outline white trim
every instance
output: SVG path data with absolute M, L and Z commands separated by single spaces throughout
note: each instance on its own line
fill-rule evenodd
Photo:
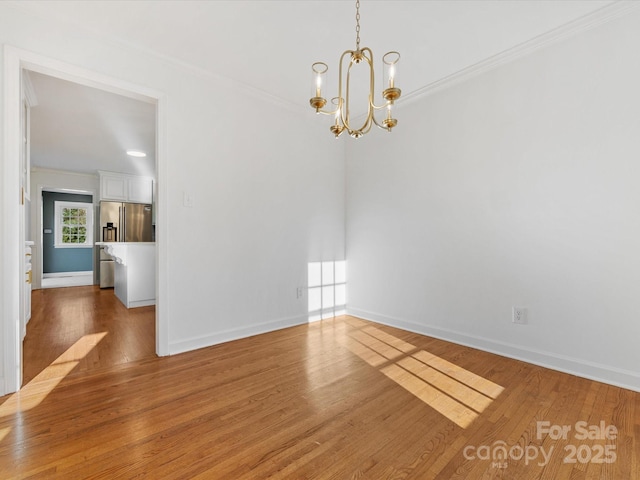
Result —
M 4 157 L 0 163 L 0 185 L 1 195 L 0 236 L 0 322 L 3 329 L 3 351 L 4 383 L 0 394 L 12 393 L 20 389 L 21 379 L 22 343 L 19 338 L 19 286 L 21 281 L 19 211 L 18 207 L 20 178 L 19 174 L 21 83 L 21 72 L 23 68 L 151 103 L 156 105 L 157 133 L 156 165 L 159 183 L 157 219 L 157 281 L 156 286 L 158 290 L 156 316 L 156 354 L 167 355 L 169 351 L 168 340 L 169 326 L 167 312 L 163 300 L 167 298 L 166 273 L 168 269 L 165 220 L 167 216 L 166 191 L 166 118 L 166 95 L 155 90 L 102 74 L 8 45 L 4 45 Z
M 93 211 L 94 209 L 93 198 L 91 202 L 78 202 L 54 200 L 54 248 L 94 249 L 94 218 Z M 85 228 L 86 232 L 85 236 L 86 238 L 84 243 L 72 244 L 63 243 L 62 238 L 63 221 L 62 220 L 62 210 L 66 208 L 75 209 L 81 209 L 86 211 L 86 223 Z
M 34 166 L 31 169 L 32 173 L 38 173 L 61 174 L 68 176 L 72 175 L 94 179 L 98 179 L 100 177 L 95 174 L 76 172 L 65 170 L 46 168 Z M 83 190 L 79 190 L 75 191 L 71 191 L 71 193 L 79 193 L 86 192 Z M 67 192 L 67 190 L 60 190 L 64 192 Z M 53 189 L 49 191 L 54 191 Z
M 90 271 L 85 271 L 63 272 L 57 272 L 45 273 L 43 274 L 43 278 L 60 278 L 64 277 L 81 276 L 90 275 L 94 272 L 92 270 Z
M 22 377 L 21 365 L 20 312 L 20 287 L 22 280 L 21 268 L 20 211 L 20 147 L 22 142 L 21 133 L 21 108 L 22 104 L 21 91 L 20 58 L 18 52 L 5 45 L 4 50 L 4 147 L 3 158 L 0 162 L 2 200 L 2 209 L 0 231 L 0 270 L 2 277 L 0 292 L 0 318 L 3 330 L 3 360 L 4 380 L 0 394 L 12 393 L 19 389 Z
M 211 346 L 256 335 L 267 333 L 308 323 L 308 319 L 306 315 L 299 315 L 262 323 L 255 324 L 245 327 L 231 329 L 210 335 L 206 335 L 188 338 L 180 341 L 170 343 L 170 354 L 177 354 Z
M 26 100 L 29 107 L 34 107 L 38 105 L 38 101 L 32 82 L 31 78 L 28 71 L 23 71 L 23 92 Z
M 504 64 L 515 61 L 548 46 L 552 45 L 566 39 L 599 26 L 627 14 L 633 10 L 640 7 L 640 2 L 619 0 L 549 31 L 492 56 L 422 87 L 403 96 L 397 107 L 405 105 L 480 75 L 488 71 L 499 67 Z
M 348 306 L 347 311 L 349 315 L 412 332 L 481 350 L 569 374 L 635 391 L 640 393 L 640 373 L 593 362 L 531 348 L 507 343 L 451 330 L 415 323 L 405 319 L 392 318 L 384 315 Z
M 130 308 L 135 308 L 147 306 L 152 306 L 156 304 L 156 303 L 155 299 L 151 299 L 149 300 L 145 300 L 131 301 L 127 306 L 127 308 L 132 309 Z
M 112 45 L 119 49 L 124 48 L 132 52 L 157 59 L 169 67 L 188 71 L 202 78 L 211 79 L 222 83 L 254 98 L 266 101 L 292 112 L 310 112 L 307 101 L 301 102 L 293 101 L 288 98 L 279 96 L 272 93 L 239 80 L 211 71 L 192 63 L 187 62 L 133 42 L 125 41 L 115 36 L 108 34 L 98 34 L 93 30 L 83 25 L 72 22 L 65 19 L 56 19 L 60 22 L 64 23 L 76 29 L 81 29 L 88 34 Z M 50 21 L 46 14 L 25 7 L 18 2 L 14 2 L 11 6 L 30 16 L 38 17 L 46 21 Z M 63 77 L 60 78 L 85 84 L 87 83 Z
M 19 57 L 20 67 L 32 71 L 87 86 L 148 103 L 154 104 L 162 94 L 152 89 L 109 76 L 48 57 L 10 45 L 5 45 L 5 52 L 9 51 Z
M 169 255 L 167 217 L 168 219 L 168 165 L 166 156 L 167 148 L 166 142 L 167 134 L 167 96 L 159 93 L 156 97 L 156 178 L 157 188 L 155 196 L 156 226 L 155 224 L 156 261 L 156 354 L 160 356 L 170 355 L 169 342 L 169 311 L 168 300 L 169 296 L 168 279 L 168 261 Z
M 41 284 L 41 289 L 78 286 L 89 286 L 94 284 L 93 279 L 93 271 L 86 271 L 82 272 L 59 272 L 43 274 L 43 278 Z

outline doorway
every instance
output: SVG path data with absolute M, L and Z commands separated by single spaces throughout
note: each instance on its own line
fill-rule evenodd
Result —
M 5 50 L 5 64 L 4 75 L 6 98 L 6 120 L 5 124 L 6 154 L 4 174 L 2 181 L 5 199 L 20 198 L 20 154 L 22 139 L 20 122 L 23 72 L 28 70 L 116 94 L 154 104 L 156 111 L 156 150 L 155 161 L 157 176 L 157 194 L 158 198 L 156 220 L 156 269 L 155 351 L 157 355 L 168 355 L 168 325 L 162 303 L 166 290 L 162 281 L 166 270 L 163 236 L 164 203 L 162 199 L 163 192 L 164 142 L 158 125 L 164 124 L 163 112 L 164 94 L 117 79 L 38 55 L 7 46 Z M 15 392 L 20 388 L 22 377 L 22 344 L 20 332 L 21 296 L 23 277 L 21 273 L 21 263 L 25 250 L 25 228 L 27 215 L 24 201 L 17 205 L 11 201 L 5 201 L 2 205 L 5 224 L 18 227 L 7 231 L 3 239 L 3 262 L 2 283 L 3 307 L 0 312 L 4 333 L 3 339 L 4 347 L 3 369 L 4 377 L 3 394 Z
M 42 277 L 40 283 L 40 288 L 51 288 L 94 285 L 94 222 L 93 207 L 94 197 L 89 191 L 85 194 L 63 192 L 47 189 L 43 189 L 41 197 L 41 211 L 42 241 L 40 247 L 42 262 Z

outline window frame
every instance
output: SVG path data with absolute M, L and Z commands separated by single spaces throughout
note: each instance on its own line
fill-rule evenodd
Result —
M 93 248 L 93 232 L 94 228 L 93 219 L 93 203 L 86 202 L 54 201 L 54 231 L 55 235 L 54 242 L 54 248 Z M 63 227 L 64 225 L 62 211 L 67 208 L 76 209 L 82 209 L 86 210 L 86 238 L 84 243 L 63 243 Z

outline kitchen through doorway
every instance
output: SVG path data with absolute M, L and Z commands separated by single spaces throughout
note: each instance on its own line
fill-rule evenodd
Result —
M 28 125 L 31 151 L 28 168 L 30 173 L 37 172 L 30 182 L 31 198 L 27 198 L 22 211 L 25 240 L 35 243 L 33 250 L 38 272 L 34 272 L 34 297 L 40 295 L 38 306 L 51 299 L 42 293 L 45 289 L 65 290 L 64 296 L 93 298 L 88 304 L 105 306 L 105 295 L 113 295 L 113 289 L 103 293 L 99 290 L 98 249 L 95 243 L 101 240 L 98 229 L 100 192 L 98 171 L 112 171 L 131 176 L 146 175 L 153 178 L 154 208 L 158 193 L 157 178 L 157 99 L 134 92 L 125 93 L 118 87 L 95 88 L 95 83 L 88 80 L 91 86 L 61 78 L 43 73 L 46 68 L 38 67 L 34 70 L 24 68 L 21 72 L 22 90 L 29 89 L 36 100 L 32 105 Z M 155 306 L 127 310 L 123 305 L 125 312 L 114 310 L 112 317 L 115 324 L 125 318 L 132 320 L 144 318 L 145 328 L 137 328 L 138 340 L 145 338 L 144 343 L 138 343 L 140 354 L 159 353 L 160 347 L 157 330 L 158 318 Z M 126 139 L 128 134 L 134 147 L 147 150 L 148 158 L 134 162 L 128 157 L 118 159 L 109 148 Z M 24 356 L 23 333 L 20 337 L 18 371 L 34 370 L 24 365 L 31 360 Z M 95 188 L 78 189 L 78 181 L 86 181 L 90 176 L 95 178 Z M 141 130 L 152 140 L 147 143 L 134 141 Z M 114 122 L 118 119 L 118 108 L 122 114 L 119 118 L 125 121 L 119 126 L 125 134 L 118 133 Z M 52 186 L 38 184 L 37 178 L 53 178 Z M 82 153 L 81 145 L 91 146 L 96 155 Z M 140 128 L 125 123 L 145 120 L 144 126 Z M 130 351 L 120 359 L 138 358 Z M 69 106 L 70 111 L 55 112 L 62 105 Z M 152 228 L 155 233 L 157 215 L 154 211 Z M 66 125 L 72 135 L 66 135 L 61 125 Z M 157 275 L 151 281 L 157 290 Z M 96 290 L 94 295 L 87 295 L 86 287 L 91 291 Z M 130 335 L 117 334 L 122 341 Z M 82 118 L 73 115 L 78 112 L 84 114 Z M 29 333 L 28 317 L 25 332 Z

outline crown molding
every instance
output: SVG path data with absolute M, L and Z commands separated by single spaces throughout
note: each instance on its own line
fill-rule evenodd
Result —
M 30 170 L 32 174 L 51 174 L 55 175 L 76 176 L 87 178 L 94 180 L 98 180 L 99 176 L 96 174 L 81 172 L 76 172 L 72 171 L 41 167 L 36 166 L 32 166 Z
M 92 29 L 84 25 L 78 24 L 66 18 L 57 16 L 55 20 L 69 27 L 83 32 L 118 49 L 123 49 L 133 53 L 142 54 L 161 62 L 170 67 L 185 70 L 200 77 L 220 82 L 231 88 L 272 104 L 276 104 L 292 112 L 307 112 L 307 108 L 289 99 L 278 96 L 237 79 L 208 70 L 199 66 L 162 53 L 145 46 L 132 42 L 123 40 L 108 33 Z M 36 17 L 42 20 L 51 21 L 51 18 L 24 2 L 16 0 L 5 0 L 4 4 L 23 14 Z
M 501 66 L 531 54 L 539 50 L 560 42 L 566 39 L 600 26 L 640 8 L 640 2 L 636 0 L 619 0 L 613 3 L 533 38 L 467 67 L 452 74 L 437 80 L 421 88 L 403 96 L 403 105 L 411 103 L 430 95 L 458 84 Z
M 430 95 L 475 77 L 500 66 L 526 56 L 546 47 L 614 20 L 640 8 L 640 0 L 618 0 L 610 4 L 501 52 L 435 81 L 418 89 L 403 95 L 402 101 L 398 103 L 398 107 L 411 103 Z M 217 73 L 193 64 L 159 52 L 144 46 L 117 38 L 103 32 L 97 32 L 85 26 L 76 24 L 67 19 L 58 17 L 56 20 L 83 31 L 118 48 L 124 48 L 130 51 L 144 54 L 175 68 L 183 69 L 201 77 L 217 81 L 257 99 L 279 106 L 293 113 L 308 113 L 307 103 L 301 103 L 271 93 L 251 85 L 241 80 Z M 23 13 L 49 20 L 46 16 L 16 0 L 7 0 L 6 4 Z

